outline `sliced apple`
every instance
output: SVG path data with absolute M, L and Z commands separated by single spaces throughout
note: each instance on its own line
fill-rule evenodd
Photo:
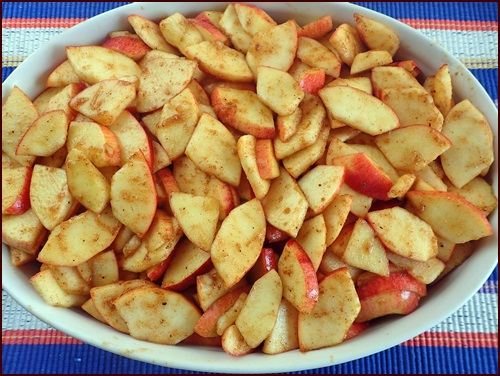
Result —
M 255 143 L 255 153 L 257 166 L 260 177 L 264 179 L 273 179 L 279 176 L 279 164 L 275 156 L 273 142 L 269 139 L 257 139 Z
M 346 334 L 360 312 L 361 306 L 351 277 L 347 268 L 342 268 L 334 271 L 323 278 L 319 284 L 318 301 L 314 309 L 309 314 L 299 313 L 298 324 L 298 336 L 300 349 L 302 352 L 334 345 L 340 343 L 344 340 Z
M 243 28 L 249 35 L 253 36 L 258 33 L 264 31 L 268 30 L 273 27 L 277 25 L 276 21 L 275 21 L 262 9 L 254 5 L 242 3 L 235 3 L 234 8 L 240 22 Z
M 69 190 L 68 183 L 67 174 L 65 170 L 61 168 L 51 167 L 36 164 L 33 168 L 31 179 L 29 195 L 32 208 L 44 226 L 51 231 L 58 225 L 72 215 L 75 209 L 76 201 L 72 196 Z
M 92 45 L 86 46 L 67 46 L 66 51 L 67 57 L 76 74 L 86 83 L 92 85 L 101 81 L 111 79 L 117 79 L 126 76 L 140 76 L 140 69 L 138 65 L 135 61 L 121 53 L 102 46 Z
M 217 27 L 207 15 L 207 12 L 202 12 L 193 18 L 187 19 L 194 25 L 205 41 L 209 41 L 213 42 L 216 41 L 220 41 L 226 45 L 230 45 L 230 41 L 226 35 Z
M 299 37 L 307 37 L 313 39 L 318 39 L 323 37 L 331 31 L 333 27 L 333 23 L 331 15 L 326 15 L 321 17 L 320 17 L 299 28 L 297 32 Z
M 243 278 L 246 273 L 255 263 L 260 253 L 264 241 L 266 229 L 266 220 L 262 205 L 258 199 L 254 199 L 244 203 L 232 210 L 222 223 L 213 241 L 210 254 L 215 268 L 220 275 L 226 287 L 228 288 L 234 285 Z M 246 226 L 249 222 L 253 226 Z
M 443 64 L 437 71 L 434 76 L 433 89 L 431 93 L 433 97 L 436 107 L 440 110 L 444 117 L 446 117 L 454 104 L 453 97 L 453 90 L 452 81 L 450 73 L 448 64 Z
M 387 50 L 393 57 L 399 49 L 401 43 L 398 34 L 391 28 L 383 23 L 366 16 L 364 16 L 358 13 L 354 13 L 354 20 L 360 37 L 369 49 Z
M 392 252 L 388 252 L 387 257 L 391 263 L 407 271 L 409 275 L 410 275 L 422 283 L 428 285 L 435 281 L 444 269 L 445 267 L 445 263 L 437 257 L 433 257 L 426 261 L 419 261 L 401 256 Z
M 273 180 L 267 195 L 263 198 L 262 203 L 267 221 L 275 227 L 294 237 L 298 234 L 306 215 L 308 207 L 308 202 L 300 188 L 296 182 L 285 169 L 281 166 L 279 177 Z
M 266 195 L 270 187 L 270 180 L 262 178 L 259 172 L 257 161 L 256 148 L 256 143 L 257 139 L 252 135 L 248 134 L 240 137 L 237 142 L 238 155 L 244 172 L 251 186 L 256 198 L 260 200 Z
M 203 37 L 197 29 L 185 16 L 178 12 L 173 14 L 160 21 L 159 25 L 162 35 L 169 44 L 179 49 L 180 52 L 185 55 L 186 49 L 187 47 L 203 42 Z
M 263 342 L 270 334 L 275 324 L 278 313 L 278 309 L 282 299 L 283 288 L 281 279 L 276 270 L 271 270 L 254 283 L 235 322 L 246 343 L 252 348 L 255 348 Z
M 219 121 L 210 115 L 204 113 L 201 116 L 190 140 L 186 148 L 185 153 L 196 165 L 200 169 L 206 173 L 214 175 L 221 180 L 233 186 L 238 186 L 241 175 L 241 165 L 237 153 L 237 146 L 236 141 L 230 131 Z
M 260 100 L 273 111 L 281 116 L 291 115 L 296 109 L 304 97 L 304 93 L 301 87 L 289 73 L 275 68 L 264 66 L 259 66 L 257 70 L 257 94 Z
M 15 153 L 19 155 L 44 156 L 49 156 L 53 154 L 58 150 L 65 145 L 69 123 L 68 117 L 64 111 L 60 110 L 46 112 L 38 117 L 29 128 L 20 140 Z
M 112 242 L 116 236 L 122 224 L 113 216 L 110 206 L 98 214 L 88 210 L 67 220 L 62 222 L 53 229 L 37 257 L 38 262 L 54 265 L 67 266 L 75 266 L 86 261 L 108 247 Z
M 434 128 L 427 125 L 416 124 L 399 128 L 387 133 L 376 136 L 375 142 L 384 155 L 395 168 L 407 172 L 414 172 L 420 170 L 447 150 L 452 146 L 452 142 L 440 132 Z
M 483 212 L 486 217 L 498 206 L 498 200 L 494 193 L 491 185 L 481 176 L 477 176 L 471 180 L 471 181 L 460 188 L 456 188 L 453 184 L 448 184 L 448 191 L 459 195 L 463 197 Z
M 246 54 L 246 59 L 249 67 L 256 77 L 258 66 L 267 66 L 286 71 L 290 68 L 294 61 L 296 55 L 298 43 L 297 30 L 297 25 L 295 21 L 289 20 L 257 34 L 253 38 Z
M 326 250 L 326 242 L 327 230 L 325 220 L 322 214 L 319 214 L 305 221 L 297 235 L 296 240 L 309 257 L 315 271 L 317 271 Z
M 169 53 L 175 54 L 179 54 L 178 50 L 167 42 L 163 36 L 160 29 L 159 25 L 155 22 L 146 18 L 136 14 L 132 14 L 127 17 L 128 21 L 134 30 L 144 43 L 148 45 L 151 49 L 163 51 Z
M 56 67 L 48 76 L 46 82 L 46 87 L 49 88 L 64 87 L 70 84 L 75 83 L 80 83 L 80 78 L 75 72 L 69 60 L 64 60 L 61 64 Z
M 340 77 L 340 69 L 342 63 L 334 53 L 325 46 L 319 42 L 317 40 L 305 37 L 298 37 L 297 57 L 306 64 L 312 67 L 324 69 L 326 74 L 334 78 Z
M 328 39 L 329 43 L 337 53 L 341 61 L 349 66 L 351 66 L 356 55 L 366 50 L 366 47 L 360 37 L 357 29 L 353 26 L 347 23 L 342 23 L 335 29 Z
M 27 211 L 30 207 L 30 187 L 33 168 L 25 166 L 27 167 L 14 167 L 2 168 L 2 214 L 21 214 Z
M 147 161 L 142 151 L 138 151 L 114 174 L 111 180 L 110 195 L 110 203 L 114 214 L 117 219 L 140 237 L 143 237 L 149 228 L 156 212 L 157 200 L 156 190 L 151 170 Z
M 256 262 L 249 271 L 247 275 L 250 282 L 254 282 L 268 272 L 273 269 L 277 270 L 278 259 L 279 257 L 273 248 L 263 247 L 261 252 Z M 266 236 L 267 234 L 267 228 L 266 230 Z
M 374 49 L 368 51 L 359 53 L 355 56 L 351 66 L 350 73 L 351 75 L 358 74 L 370 70 L 375 67 L 387 65 L 393 62 L 392 55 L 388 51 L 384 50 L 372 50 Z
M 227 328 L 224 332 L 222 336 L 222 347 L 225 352 L 234 357 L 241 356 L 251 353 L 255 349 L 246 343 L 244 338 L 235 323 Z
M 485 116 L 468 100 L 463 100 L 452 108 L 446 117 L 442 132 L 450 141 L 454 145 L 441 155 L 442 166 L 449 180 L 459 189 L 475 177 L 481 174 L 483 170 L 488 170 L 492 164 L 494 159 L 493 136 L 491 128 Z
M 326 87 L 319 91 L 319 95 L 328 111 L 332 117 L 356 129 L 358 129 L 373 136 L 384 133 L 399 127 L 400 123 L 397 115 L 390 107 L 380 100 L 373 96 L 361 90 L 346 86 L 339 86 L 335 87 Z
M 282 300 L 278 309 L 278 316 L 275 324 L 269 336 L 265 339 L 261 350 L 266 354 L 277 354 L 300 348 L 299 347 L 298 338 L 298 312 L 296 308 L 285 299 Z
M 36 255 L 46 240 L 47 231 L 38 218 L 38 217 L 31 208 L 21 214 L 11 215 L 2 215 L 2 242 L 3 242 L 12 248 L 16 248 L 29 254 Z
M 16 150 L 23 136 L 33 123 L 39 117 L 38 112 L 33 103 L 25 93 L 19 87 L 15 86 L 7 97 L 2 107 L 2 151 L 6 153 L 9 157 L 21 165 L 28 166 L 33 165 L 36 157 L 32 155 L 26 156 L 21 156 L 16 154 Z
M 46 269 L 37 273 L 31 277 L 29 281 L 36 291 L 37 291 L 47 304 L 58 307 L 77 307 L 84 303 L 88 299 L 88 295 L 79 295 L 67 293 L 58 283 L 50 270 Z
M 109 48 L 116 51 L 121 53 L 135 61 L 140 61 L 151 48 L 139 37 L 132 35 L 121 35 L 113 36 L 106 40 L 102 45 L 104 47 Z
M 451 192 L 429 191 L 411 191 L 407 193 L 407 197 L 413 208 L 415 214 L 423 220 L 430 224 L 437 235 L 455 243 L 459 244 L 493 235 L 493 229 L 488 220 L 479 209 L 462 197 L 457 194 Z
M 381 210 L 371 211 L 366 215 L 366 218 L 383 244 L 390 250 L 402 256 L 414 259 L 420 261 L 426 261 L 437 255 L 437 238 L 429 224 L 407 210 L 398 206 L 395 206 L 390 208 Z
M 217 87 L 211 94 L 212 105 L 216 114 L 220 121 L 242 132 L 253 135 L 258 138 L 267 138 L 272 139 L 275 134 L 275 129 L 273 115 L 272 111 L 260 100 L 257 94 L 251 91 L 231 88 Z
M 228 4 L 223 13 L 219 21 L 219 25 L 221 30 L 227 35 L 235 49 L 245 54 L 246 54 L 250 45 L 252 41 L 252 35 L 248 34 L 244 29 L 239 19 L 235 9 L 234 4 Z

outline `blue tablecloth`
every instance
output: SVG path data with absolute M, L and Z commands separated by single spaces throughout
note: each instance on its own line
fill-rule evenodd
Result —
M 498 373 L 498 269 L 496 269 L 484 285 L 470 301 L 443 322 L 415 338 L 380 353 L 340 365 L 305 371 L 299 373 L 348 374 L 368 373 L 383 374 L 494 373 Z M 105 373 L 132 374 L 193 373 L 188 371 L 166 368 L 124 358 L 83 343 L 50 327 L 33 316 L 17 304 L 8 294 L 2 291 L 2 373 L 57 373 L 64 374 L 75 373 L 98 374 Z M 457 3 L 435 2 L 362 2 L 357 4 L 381 12 L 408 24 L 435 40 L 459 58 L 479 80 L 498 106 L 498 4 L 491 2 L 473 2 Z M 75 3 L 71 2 L 2 2 L 2 81 L 30 54 L 55 35 L 88 18 L 128 3 L 116 2 Z

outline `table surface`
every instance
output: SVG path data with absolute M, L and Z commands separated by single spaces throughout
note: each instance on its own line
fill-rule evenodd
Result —
M 339 365 L 295 373 L 354 374 L 364 373 L 377 374 L 422 374 L 455 373 L 463 374 L 482 373 L 498 373 L 498 267 L 493 273 L 479 291 L 462 307 L 451 316 L 426 332 L 397 346 L 371 356 Z M 2 291 L 2 373 L 46 373 L 65 374 L 78 373 L 95 374 L 110 373 L 131 374 L 198 373 L 152 365 L 122 357 L 93 347 L 50 327 L 26 311 L 4 291 Z M 425 2 L 363 2 L 358 4 L 393 17 L 413 27 L 437 42 L 461 60 L 483 85 L 498 107 L 498 3 L 473 2 L 467 3 Z M 70 27 L 100 13 L 128 3 L 114 2 L 98 3 L 46 2 L 2 2 L 2 82 L 29 55 L 50 39 Z

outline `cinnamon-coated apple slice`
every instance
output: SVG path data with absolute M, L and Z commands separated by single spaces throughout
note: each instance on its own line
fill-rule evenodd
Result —
M 21 214 L 27 211 L 30 207 L 30 187 L 33 168 L 27 166 L 25 167 L 16 167 L 2 168 L 2 214 Z

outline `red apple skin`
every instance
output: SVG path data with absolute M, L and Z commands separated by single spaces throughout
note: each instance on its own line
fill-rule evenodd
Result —
M 403 290 L 412 292 L 416 294 L 420 297 L 427 296 L 427 285 L 417 280 L 406 272 L 391 272 L 388 277 L 377 275 L 369 279 L 364 281 L 361 285 L 357 286 L 357 290 L 360 300 L 366 298 L 393 290 Z
M 313 39 L 318 39 L 323 37 L 331 31 L 333 27 L 333 23 L 331 15 L 326 15 L 315 20 L 310 23 L 303 26 L 297 29 L 298 37 L 307 37 Z
M 33 170 L 31 166 L 27 166 L 19 170 L 19 174 L 16 173 L 18 179 L 23 179 L 23 183 L 19 192 L 14 200 L 8 207 L 3 210 L 3 214 L 21 214 L 27 211 L 31 207 L 30 202 L 30 188 L 32 172 Z M 8 187 L 3 187 L 3 190 L 8 190 Z M 9 184 L 9 182 L 7 181 L 3 183 Z
M 354 154 L 345 155 L 333 158 L 331 164 L 345 167 L 345 183 L 351 188 L 358 192 L 370 197 L 385 201 L 391 200 L 387 195 L 393 184 L 391 179 L 381 170 L 376 166 L 366 154 L 362 153 L 356 153 Z
M 123 35 L 125 36 L 117 36 L 109 39 L 104 42 L 102 46 L 116 51 L 121 53 L 129 57 L 135 61 L 138 61 L 143 58 L 145 54 L 152 49 L 144 43 L 141 39 L 133 36 Z
M 365 331 L 369 326 L 369 322 L 365 321 L 366 322 L 354 322 L 349 329 L 345 336 L 344 340 L 347 340 L 356 336 Z
M 204 346 L 219 347 L 219 349 L 222 345 L 221 337 L 220 336 L 212 337 L 203 337 L 198 334 L 195 331 L 194 333 L 182 341 L 181 343 L 189 345 L 200 346 Z
M 172 255 L 172 252 L 167 258 L 158 264 L 147 270 L 147 274 L 146 275 L 148 280 L 155 282 L 159 280 L 162 278 L 170 260 Z
M 200 13 L 194 18 L 187 19 L 194 25 L 202 28 L 215 40 L 217 40 L 227 45 L 229 44 L 228 39 L 212 22 L 205 13 Z
M 413 60 L 405 60 L 404 61 L 394 62 L 388 65 L 392 66 L 396 66 L 401 67 L 405 69 L 409 72 L 415 77 L 417 77 L 421 72 L 421 71 Z
M 306 92 L 314 95 L 318 95 L 318 91 L 322 89 L 325 85 L 326 75 L 324 69 L 314 69 L 304 73 L 299 82 L 299 86 Z
M 278 258 L 279 258 L 278 254 L 275 252 L 273 248 L 264 247 L 261 252 L 256 262 L 249 272 L 248 277 L 251 283 L 253 283 L 261 277 L 268 272 L 273 269 L 277 271 Z
M 213 263 L 209 257 L 206 261 L 193 271 L 185 278 L 177 283 L 164 288 L 173 291 L 181 291 L 195 284 L 196 284 L 196 277 L 199 275 L 204 274 L 208 272 L 213 268 Z
M 290 237 L 288 234 L 283 231 L 278 229 L 272 225 L 268 223 L 267 224 L 266 231 L 266 235 L 265 237 L 267 242 L 270 243 L 276 243 L 284 241 L 287 241 Z
M 413 292 L 405 290 L 392 290 L 360 299 L 361 309 L 355 322 L 361 323 L 375 319 L 384 316 L 396 314 L 402 315 L 406 315 L 414 311 L 419 304 L 420 296 Z

